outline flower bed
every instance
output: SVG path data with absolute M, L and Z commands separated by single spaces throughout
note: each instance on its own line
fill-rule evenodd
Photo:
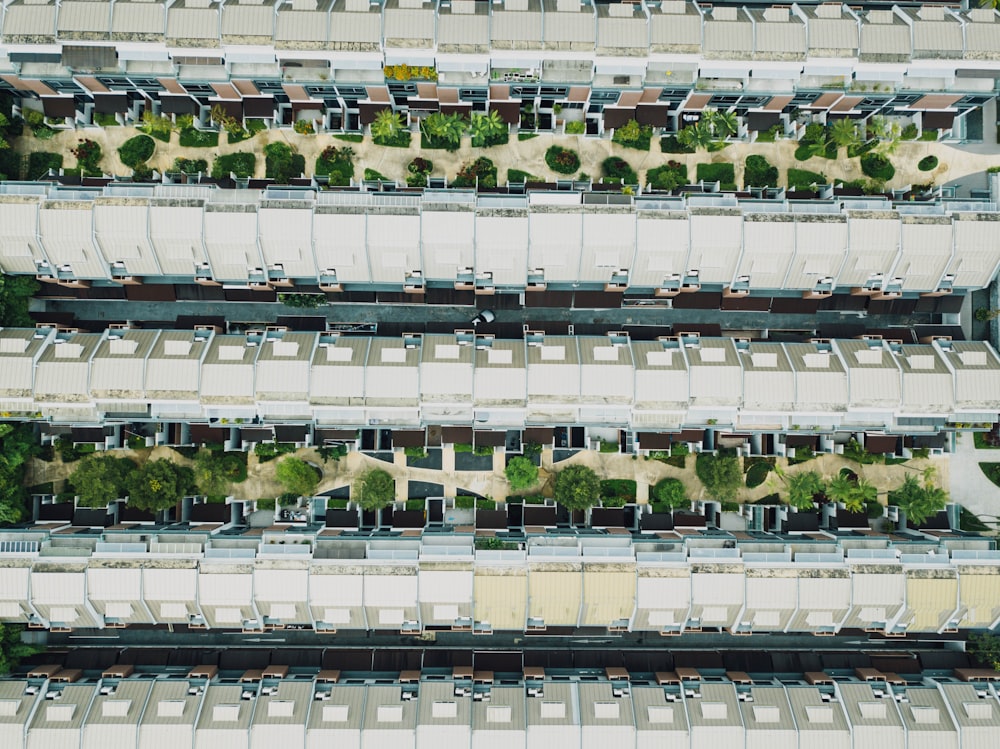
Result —
M 634 185 L 638 184 L 638 176 L 633 168 L 625 160 L 618 157 L 609 157 L 602 162 L 603 181 L 616 183 L 620 180 L 623 185 Z
M 696 171 L 696 178 L 698 181 L 711 182 L 719 182 L 721 190 L 728 191 L 736 190 L 735 179 L 735 169 L 732 163 L 724 162 L 722 163 L 703 163 L 697 164 Z
M 234 174 L 239 178 L 245 178 L 253 175 L 256 163 L 256 156 L 248 151 L 218 156 L 212 164 L 211 175 L 213 179 L 223 179 L 229 177 L 230 173 Z
M 576 151 L 553 145 L 546 150 L 545 155 L 545 162 L 552 171 L 562 174 L 570 175 L 578 171 L 580 167 L 580 158 Z
M 918 170 L 926 172 L 934 170 L 938 166 L 939 162 L 938 158 L 934 155 L 930 155 L 925 157 L 918 162 Z
M 316 160 L 315 171 L 316 176 L 329 176 L 329 185 L 345 186 L 350 184 L 354 176 L 353 151 L 350 147 L 344 147 L 328 146 Z
M 151 137 L 147 135 L 137 135 L 124 142 L 118 149 L 119 156 L 123 164 L 134 169 L 140 165 L 145 163 L 153 154 L 155 150 L 155 143 Z
M 895 169 L 888 157 L 878 153 L 873 153 L 869 152 L 861 157 L 861 164 L 862 172 L 867 176 L 883 182 L 892 179 L 895 173 Z

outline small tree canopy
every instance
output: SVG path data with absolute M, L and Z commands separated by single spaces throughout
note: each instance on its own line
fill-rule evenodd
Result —
M 554 497 L 557 503 L 571 510 L 586 509 L 596 504 L 600 498 L 600 481 L 596 473 L 588 467 L 580 465 L 572 465 L 563 469 L 556 474 L 554 489 Z
M 245 454 L 223 453 L 210 450 L 202 450 L 195 456 L 194 477 L 198 490 L 204 495 L 227 495 L 230 483 L 238 483 L 244 480 L 246 476 Z
M 136 508 L 153 512 L 169 508 L 175 504 L 194 488 L 194 472 L 189 468 L 177 465 L 165 459 L 160 459 L 146 463 L 130 474 L 126 482 L 129 495 L 129 505 Z
M 696 461 L 696 473 L 710 495 L 722 501 L 734 501 L 743 481 L 738 458 L 734 455 L 721 453 L 717 455 L 706 453 L 699 454 Z
M 823 492 L 825 488 L 820 475 L 814 471 L 804 471 L 792 475 L 788 478 L 789 504 L 798 509 L 803 510 L 812 509 L 813 501 L 815 495 Z
M 81 505 L 88 507 L 105 507 L 111 502 L 125 495 L 128 477 L 136 468 L 136 464 L 128 458 L 119 458 L 112 455 L 93 454 L 84 458 L 70 477 L 70 482 L 75 489 Z
M 390 474 L 380 469 L 372 469 L 361 477 L 357 489 L 357 500 L 363 510 L 376 510 L 393 503 L 395 499 L 395 489 L 394 480 Z
M 653 498 L 656 503 L 661 503 L 666 505 L 671 509 L 675 510 L 691 505 L 683 482 L 675 478 L 664 478 L 657 483 L 652 490 Z
M 505 471 L 505 475 L 511 486 L 512 490 L 518 491 L 526 489 L 535 484 L 538 478 L 538 468 L 526 457 L 518 456 L 511 459 L 507 465 Z
M 276 478 L 289 492 L 298 496 L 312 496 L 315 492 L 321 477 L 319 469 L 303 460 L 293 457 L 286 457 L 277 464 L 276 471 Z

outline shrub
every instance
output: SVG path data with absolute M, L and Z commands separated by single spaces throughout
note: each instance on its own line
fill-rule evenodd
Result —
M 675 161 L 670 161 L 666 164 L 647 171 L 647 185 L 653 189 L 671 191 L 686 184 L 688 180 L 686 165 Z
M 205 131 L 199 130 L 193 127 L 188 127 L 180 130 L 179 137 L 179 145 L 182 147 L 205 148 L 213 148 L 218 146 L 218 139 L 219 135 L 217 131 Z
M 522 170 L 516 169 L 508 169 L 507 180 L 509 182 L 519 182 L 538 181 L 538 178 Z
M 223 179 L 229 177 L 230 173 L 235 174 L 239 179 L 253 176 L 256 164 L 256 158 L 254 154 L 249 152 L 240 152 L 218 156 L 213 163 L 211 170 L 211 176 L 215 179 Z
M 454 453 L 473 453 L 473 448 L 472 444 L 466 443 L 453 443 L 453 449 Z
M 918 133 L 916 124 L 911 122 L 902 129 L 900 136 L 901 140 L 916 140 Z
M 381 173 L 374 169 L 366 168 L 364 171 L 364 180 L 378 180 L 386 182 L 390 182 L 393 181 Z
M 773 469 L 769 462 L 762 461 L 754 464 L 747 470 L 745 478 L 745 483 L 748 488 L 754 488 L 763 484 L 767 477 L 768 473 Z
M 538 133 L 518 132 L 518 141 L 525 141 L 537 138 L 539 134 Z
M 354 152 L 350 147 L 327 146 L 315 162 L 315 174 L 319 176 L 328 176 L 329 184 L 341 186 L 349 185 L 353 179 L 354 173 L 354 166 L 353 162 Z
M 128 505 L 141 510 L 158 511 L 173 506 L 194 487 L 194 474 L 191 468 L 177 465 L 165 459 L 158 459 L 147 463 L 130 473 L 126 481 L 129 496 Z
M 631 119 L 623 126 L 615 129 L 612 139 L 612 141 L 626 147 L 641 150 L 648 151 L 650 147 L 650 143 L 652 132 L 651 126 L 647 125 L 640 125 L 635 119 Z
M 315 129 L 312 121 L 301 119 L 295 121 L 293 127 L 294 133 L 306 135 L 315 133 Z
M 600 481 L 596 473 L 588 467 L 581 465 L 572 465 L 557 472 L 554 484 L 554 497 L 557 503 L 571 510 L 586 509 L 597 503 L 600 497 Z
M 680 143 L 676 135 L 669 135 L 661 138 L 661 152 L 666 153 L 686 154 L 695 153 L 696 149 L 693 147 L 684 145 Z
M 847 150 L 847 154 L 849 158 L 854 158 L 859 157 L 873 150 L 878 145 L 879 141 L 876 139 L 872 139 L 861 144 L 849 146 Z
M 806 170 L 790 168 L 787 171 L 788 190 L 812 191 L 814 185 L 824 184 L 828 183 L 827 177 L 823 174 Z
M 465 164 L 461 167 L 456 177 L 452 182 L 452 187 L 497 187 L 497 170 L 492 160 L 485 157 L 481 157 L 470 163 Z
M 473 450 L 474 455 L 482 457 L 494 455 L 495 451 L 494 447 L 490 445 L 476 445 Z
M 102 157 L 102 150 L 99 144 L 93 141 L 84 139 L 72 151 L 73 155 L 76 157 L 80 168 L 86 172 L 91 173 L 100 171 L 99 163 Z
M 304 157 L 295 153 L 288 144 L 281 142 L 271 142 L 265 148 L 266 177 L 274 179 L 278 184 L 288 184 L 292 178 L 300 176 L 304 171 L 305 166 Z
M 134 168 L 145 162 L 152 156 L 155 149 L 155 143 L 151 137 L 147 135 L 137 135 L 124 142 L 118 149 L 119 156 L 123 164 L 129 167 Z
M 611 156 L 605 159 L 602 163 L 602 170 L 603 176 L 602 181 L 607 181 L 618 182 L 620 179 L 624 185 L 634 185 L 638 184 L 638 176 L 634 170 L 623 158 Z
M 566 134 L 573 135 L 578 135 L 585 134 L 586 130 L 585 122 L 576 120 L 575 121 L 566 122 L 565 129 Z
M 179 157 L 175 159 L 173 166 L 173 171 L 186 174 L 203 173 L 207 172 L 208 168 L 206 160 L 202 159 L 190 159 Z
M 267 462 L 281 455 L 292 453 L 296 449 L 294 445 L 288 443 L 266 442 L 262 442 L 255 445 L 254 452 L 260 462 Z
M 697 165 L 696 178 L 699 181 L 710 182 L 719 182 L 722 190 L 735 190 L 735 169 L 733 163 L 723 162 L 721 163 L 701 163 Z
M 778 169 L 770 164 L 764 156 L 756 155 L 749 155 L 745 161 L 745 172 L 744 183 L 746 186 L 763 187 L 772 187 L 777 186 L 779 174 Z
M 576 151 L 560 147 L 555 145 L 548 148 L 545 154 L 545 162 L 552 171 L 562 174 L 573 174 L 579 170 L 580 166 L 580 158 Z
M 921 171 L 932 171 L 937 167 L 939 162 L 937 157 L 933 155 L 930 155 L 925 157 L 918 162 L 918 169 Z
M 690 501 L 686 493 L 686 489 L 683 482 L 675 478 L 666 478 L 661 480 L 653 486 L 651 493 L 653 501 L 658 504 L 663 505 L 672 510 L 690 506 Z
M 529 458 L 518 456 L 511 459 L 507 465 L 505 471 L 505 475 L 513 490 L 517 491 L 527 489 L 536 483 L 538 478 L 538 469 Z
M 288 457 L 278 463 L 275 473 L 275 477 L 289 493 L 298 496 L 313 496 L 321 478 L 321 474 L 316 467 L 298 458 Z
M 862 172 L 867 176 L 873 179 L 885 182 L 891 180 L 895 173 L 895 169 L 887 156 L 879 153 L 870 152 L 865 154 L 861 157 L 861 164 Z
M 608 479 L 600 481 L 600 492 L 604 506 L 614 506 L 603 500 L 611 498 L 616 498 L 625 500 L 622 505 L 635 501 L 637 488 L 636 481 L 629 479 Z
M 372 469 L 360 478 L 357 487 L 357 501 L 363 510 L 374 510 L 384 507 L 393 503 L 395 499 L 395 489 L 394 480 L 389 473 L 381 469 Z
M 57 171 L 62 167 L 63 159 L 61 154 L 45 152 L 33 152 L 29 155 L 28 162 L 28 167 L 27 180 L 36 180 L 40 179 L 46 175 L 50 169 Z
M 696 473 L 711 496 L 723 501 L 731 501 L 735 499 L 737 492 L 743 481 L 738 458 L 733 453 L 720 451 L 717 455 L 706 453 L 700 453 L 696 460 Z
M 71 475 L 70 482 L 79 498 L 80 505 L 87 507 L 105 507 L 112 501 L 125 495 L 128 476 L 137 468 L 136 464 L 128 458 L 118 458 L 108 453 L 85 457 Z

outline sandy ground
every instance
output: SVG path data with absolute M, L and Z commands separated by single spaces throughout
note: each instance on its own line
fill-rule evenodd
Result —
M 579 151 L 582 171 L 597 179 L 601 173 L 600 163 L 610 155 L 621 156 L 639 173 L 672 160 L 687 164 L 690 178 L 695 179 L 696 163 L 734 162 L 736 166 L 736 183 L 742 184 L 744 159 L 751 154 L 764 155 L 779 171 L 779 179 L 784 185 L 787 168 L 800 168 L 825 174 L 832 179 L 854 180 L 863 178 L 858 159 L 847 159 L 843 148 L 835 161 L 818 157 L 801 162 L 794 159 L 795 141 L 779 141 L 775 143 L 735 143 L 716 153 L 662 154 L 656 137 L 648 153 L 625 148 L 608 140 L 574 136 L 543 135 L 521 142 L 512 134 L 509 144 L 487 149 L 472 149 L 470 137 L 464 137 L 459 151 L 421 150 L 419 135 L 414 133 L 410 149 L 376 146 L 367 135 L 362 143 L 349 143 L 327 134 L 299 135 L 288 129 L 271 129 L 234 145 L 227 144 L 225 133 L 220 133 L 220 145 L 215 148 L 181 148 L 175 131 L 169 145 L 159 141 L 149 165 L 161 171 L 169 168 L 177 157 L 205 159 L 210 165 L 217 155 L 241 151 L 254 151 L 259 154 L 255 177 L 266 175 L 262 150 L 269 141 L 285 141 L 305 158 L 307 174 L 311 174 L 317 158 L 328 145 L 352 148 L 356 155 L 355 180 L 360 180 L 366 167 L 377 170 L 389 178 L 404 180 L 408 163 L 419 155 L 434 162 L 433 176 L 454 177 L 461 166 L 484 154 L 498 167 L 498 180 L 503 185 L 509 168 L 517 168 L 548 181 L 566 177 L 550 171 L 544 163 L 544 153 L 553 143 Z M 911 184 L 943 184 L 1000 164 L 1000 153 L 977 153 L 934 142 L 904 141 L 890 157 L 897 170 L 888 187 L 901 188 Z M 61 131 L 49 141 L 40 141 L 28 134 L 16 140 L 15 147 L 18 152 L 48 151 L 64 153 L 64 167 L 75 167 L 75 158 L 68 152 L 84 137 L 99 142 L 105 155 L 101 164 L 106 173 L 125 176 L 131 173 L 119 160 L 116 148 L 139 132 L 130 126 Z M 934 154 L 941 161 L 933 172 L 920 172 L 916 165 L 921 158 Z
M 408 498 L 408 480 L 443 484 L 445 497 L 454 497 L 460 488 L 500 501 L 513 493 L 504 475 L 505 455 L 503 451 L 495 451 L 493 471 L 455 471 L 454 450 L 449 446 L 442 449 L 442 470 L 408 467 L 403 449 L 396 451 L 394 464 L 354 451 L 341 460 L 324 462 L 314 448 L 297 450 L 295 456 L 317 465 L 324 472 L 316 494 L 350 485 L 372 468 L 384 469 L 396 480 L 397 501 Z M 637 502 L 647 503 L 649 487 L 669 476 L 683 481 L 692 500 L 710 499 L 695 474 L 695 456 L 689 456 L 683 469 L 641 457 L 582 450 L 558 465 L 558 469 L 577 463 L 591 467 L 601 478 L 634 479 L 637 484 Z M 899 485 L 908 472 L 924 481 L 927 467 L 931 481 L 943 487 L 951 487 L 948 458 L 915 459 L 900 465 L 859 465 L 836 455 L 821 455 L 807 462 L 790 467 L 784 457 L 776 460 L 778 468 L 787 475 L 805 471 L 817 471 L 825 480 L 833 477 L 845 466 L 871 482 L 880 492 L 879 501 L 886 503 L 885 492 Z M 232 495 L 242 499 L 275 498 L 284 491 L 274 476 L 278 459 L 260 463 L 251 451 L 248 456 L 248 476 L 245 482 L 230 486 Z M 74 471 L 78 463 L 63 464 L 57 454 L 51 463 L 35 459 L 30 464 L 26 484 L 31 485 L 53 481 L 57 492 L 61 490 L 63 480 Z M 741 502 L 752 502 L 774 492 L 785 494 L 785 481 L 772 471 L 762 485 L 753 489 L 741 488 L 737 499 Z M 555 471 L 552 449 L 542 451 L 538 486 L 522 494 L 540 493 L 551 498 Z M 192 463 L 167 446 L 135 451 L 123 449 L 122 453 L 140 463 L 152 459 L 164 458 L 187 465 Z

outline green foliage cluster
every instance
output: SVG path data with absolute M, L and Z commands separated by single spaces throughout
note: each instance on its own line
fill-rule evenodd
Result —
M 575 120 L 566 123 L 565 128 L 565 133 L 568 135 L 581 135 L 586 133 L 586 124 L 581 120 Z M 648 143 L 646 149 L 648 151 Z
M 370 126 L 373 142 L 378 146 L 407 148 L 410 144 L 411 138 L 409 131 L 405 130 L 403 116 L 399 113 L 394 112 L 387 108 L 377 112 L 373 121 Z
M 455 498 L 455 508 L 460 509 L 496 510 L 496 503 L 493 499 L 472 496 L 468 495 L 461 495 Z
M 126 487 L 129 497 L 128 502 L 129 506 L 142 510 L 154 512 L 166 509 L 174 505 L 195 488 L 194 473 L 191 468 L 178 465 L 166 459 L 159 459 L 154 461 L 149 461 L 130 473 L 126 481 Z
M 203 159 L 191 159 L 179 157 L 174 159 L 173 171 L 185 174 L 207 173 L 208 169 L 207 161 Z
M 928 480 L 922 485 L 913 474 L 907 474 L 904 478 L 903 484 L 889 492 L 889 503 L 897 506 L 906 513 L 908 521 L 914 524 L 919 525 L 945 508 L 948 502 L 948 493 L 943 489 L 932 484 Z
M 462 138 L 469 126 L 462 114 L 456 112 L 448 114 L 440 112 L 434 112 L 423 119 L 420 124 L 422 148 L 439 149 L 454 151 L 458 149 Z
M 647 185 L 653 189 L 659 190 L 672 191 L 686 184 L 688 180 L 686 164 L 671 160 L 665 164 L 647 171 L 646 178 Z
M 533 181 L 538 181 L 537 177 L 529 173 L 519 169 L 508 169 L 507 179 L 508 183 L 517 183 Z
M 490 445 L 476 445 L 473 452 L 476 456 L 492 456 L 495 451 L 494 447 Z
M 648 125 L 641 125 L 634 119 L 630 119 L 624 126 L 615 129 L 612 138 L 613 142 L 628 148 L 646 151 L 649 151 L 652 132 L 652 127 Z
M 100 174 L 100 168 L 99 163 L 102 157 L 102 149 L 98 143 L 88 139 L 84 139 L 71 151 L 77 159 L 79 167 L 86 173 Z
M 256 166 L 256 155 L 251 152 L 238 152 L 218 156 L 212 164 L 211 173 L 213 179 L 227 179 L 232 172 L 238 178 L 252 177 Z
M 652 487 L 651 498 L 656 512 L 666 512 L 689 507 L 690 503 L 685 486 L 678 478 L 663 478 Z
M 44 114 L 38 110 L 28 109 L 30 110 L 23 110 L 23 115 L 24 121 L 32 131 L 33 135 L 40 140 L 48 140 L 55 136 L 55 131 L 46 124 Z
M 823 491 L 828 499 L 834 502 L 842 503 L 849 512 L 859 512 L 868 509 L 870 515 L 871 508 L 868 506 L 873 502 L 877 503 L 877 489 L 864 479 L 856 477 L 853 472 L 842 472 L 828 482 Z
M 695 149 L 689 145 L 681 143 L 676 135 L 661 136 L 660 144 L 662 153 L 686 154 L 695 153 Z
M 876 139 L 871 139 L 848 147 L 847 154 L 849 158 L 856 158 L 868 153 L 875 149 L 879 145 L 879 141 Z
M 313 495 L 322 477 L 321 471 L 313 465 L 303 460 L 293 457 L 286 457 L 277 464 L 275 477 L 291 495 L 308 497 Z
M 219 135 L 217 131 L 207 131 L 199 130 L 192 126 L 181 129 L 179 135 L 179 144 L 181 147 L 202 148 L 213 148 L 218 146 Z
M 831 159 L 837 158 L 838 145 L 836 141 L 832 139 L 830 129 L 819 123 L 808 124 L 795 152 L 795 159 L 803 161 L 816 156 Z
M 546 150 L 544 158 L 547 165 L 551 170 L 560 174 L 574 174 L 579 170 L 581 161 L 577 152 L 570 149 L 565 149 L 559 146 L 553 145 Z
M 828 180 L 825 174 L 801 169 L 791 168 L 787 170 L 787 177 L 788 189 L 791 191 L 813 191 L 816 185 L 828 184 Z
M 505 469 L 505 475 L 513 490 L 518 491 L 527 489 L 535 484 L 538 479 L 538 468 L 529 458 L 521 456 L 515 456 L 509 461 Z
M 539 456 L 543 450 L 542 445 L 536 442 L 529 442 L 531 441 L 523 443 L 522 448 L 522 452 L 525 457 L 530 458 Z
M 43 152 L 32 152 L 28 158 L 28 171 L 26 177 L 29 180 L 38 180 L 46 176 L 50 170 L 57 171 L 62 167 L 63 161 L 63 156 L 57 153 Z
M 1000 636 L 987 633 L 969 635 L 967 642 L 967 649 L 980 665 L 1000 672 Z
M 308 135 L 315 134 L 315 128 L 312 121 L 305 119 L 297 119 L 293 125 L 294 132 L 301 135 Z
M 91 454 L 84 458 L 69 477 L 69 483 L 79 499 L 79 504 L 86 507 L 101 508 L 106 507 L 111 502 L 125 496 L 128 490 L 128 479 L 138 466 L 130 458 L 120 458 L 110 454 Z
M 260 463 L 267 462 L 280 456 L 295 452 L 296 448 L 294 444 L 288 443 L 281 443 L 273 442 L 260 442 L 255 445 L 254 452 Z
M 556 502 L 571 510 L 584 510 L 596 504 L 600 498 L 600 481 L 596 473 L 590 467 L 575 464 L 562 469 L 556 474 L 554 484 L 554 497 Z
M 862 172 L 867 176 L 883 182 L 892 179 L 895 174 L 895 169 L 891 161 L 888 157 L 880 153 L 871 152 L 864 154 L 861 158 L 861 164 Z
M 639 181 L 638 175 L 628 162 L 619 157 L 612 156 L 603 160 L 601 165 L 603 174 L 602 181 L 617 183 L 620 181 L 623 185 L 637 185 Z
M 420 157 L 416 157 L 407 164 L 407 185 L 411 187 L 425 187 L 427 184 L 427 178 L 431 173 L 433 169 L 433 162 L 427 159 Z
M 500 116 L 498 110 L 491 110 L 487 113 L 472 113 L 469 122 L 469 128 L 471 135 L 472 147 L 485 148 L 508 144 L 509 138 L 509 127 Z
M 316 160 L 315 169 L 315 174 L 319 176 L 328 176 L 330 185 L 341 186 L 350 185 L 354 175 L 354 151 L 350 146 L 345 147 L 327 146 Z
M 473 453 L 473 448 L 472 444 L 468 443 L 453 443 L 453 449 L 454 453 Z
M 723 162 L 719 163 L 698 163 L 696 169 L 696 179 L 700 182 L 719 182 L 722 190 L 727 190 L 731 191 L 736 189 L 735 178 L 735 169 L 733 164 L 729 162 Z
M 629 479 L 605 479 L 600 481 L 600 493 L 602 505 L 606 507 L 623 506 L 631 502 L 635 502 L 637 490 L 637 486 L 636 481 Z
M 475 548 L 478 550 L 497 550 L 501 551 L 508 550 L 513 551 L 519 548 L 517 543 L 505 541 L 502 539 L 494 537 L 475 538 Z
M 985 476 L 996 486 L 1000 487 L 1000 463 L 988 462 L 980 462 L 979 465 Z
M 938 165 L 939 161 L 937 157 L 932 154 L 921 159 L 918 163 L 918 169 L 925 172 L 934 170 Z
M 294 178 L 301 176 L 305 169 L 305 161 L 303 156 L 296 153 L 287 143 L 276 141 L 267 145 L 264 149 L 265 155 L 266 177 L 273 179 L 279 184 L 287 184 Z
M 330 446 L 322 446 L 317 448 L 317 452 L 324 463 L 331 459 L 335 462 L 348 455 L 348 447 L 344 443 Z
M 153 154 L 155 150 L 155 143 L 151 137 L 147 135 L 138 135 L 125 141 L 118 149 L 119 156 L 123 164 L 134 169 L 140 165 L 145 163 Z
M 698 454 L 696 462 L 696 473 L 708 492 L 711 496 L 722 501 L 730 501 L 735 500 L 738 490 L 743 483 L 742 473 L 738 457 L 732 452 L 720 450 L 718 454 L 706 453 Z
M 363 179 L 367 181 L 374 181 L 376 180 L 386 182 L 394 182 L 391 180 L 380 172 L 374 169 L 369 168 L 365 168 Z
M 243 452 L 225 452 L 209 450 L 203 450 L 196 454 L 194 472 L 195 482 L 200 493 L 204 495 L 227 495 L 230 484 L 244 482 L 247 476 L 247 455 Z
M 282 293 L 278 295 L 278 301 L 288 307 L 308 309 L 315 309 L 326 305 L 328 301 L 325 294 L 291 293 Z
M 756 142 L 765 143 L 770 143 L 774 142 L 782 131 L 781 126 L 779 125 L 775 125 L 765 131 L 758 131 Z
M 902 130 L 900 135 L 900 139 L 910 141 L 915 140 L 918 136 L 918 129 L 915 123 L 911 122 L 906 125 Z
M 23 625 L 13 624 L 0 624 L 0 675 L 8 674 L 20 663 L 22 659 L 39 652 L 41 648 L 22 642 Z
M 485 157 L 479 157 L 472 162 L 462 165 L 455 179 L 450 184 L 454 187 L 497 187 L 497 169 L 492 160 Z
M 24 480 L 27 461 L 39 451 L 32 428 L 25 424 L 0 423 L 0 524 L 17 523 L 22 516 L 27 498 L 27 492 L 24 486 Z
M 360 478 L 357 485 L 356 500 L 363 510 L 375 510 L 392 504 L 395 499 L 395 487 L 394 480 L 389 473 L 381 469 L 372 469 Z
M 754 488 L 763 484 L 771 470 L 773 470 L 773 465 L 766 460 L 758 460 L 749 465 L 745 473 L 745 483 L 748 488 Z
M 744 182 L 745 186 L 764 187 L 773 187 L 777 186 L 779 174 L 778 169 L 769 163 L 765 157 L 758 155 L 749 155 L 745 161 L 745 167 Z
M 794 456 L 788 458 L 789 465 L 794 465 L 806 462 L 816 457 L 812 448 L 806 445 L 804 445 L 794 448 Z
M 819 473 L 812 471 L 802 471 L 791 475 L 787 478 L 788 492 L 788 500 L 790 505 L 800 510 L 812 509 L 816 496 L 823 493 L 826 487 Z
M 420 459 L 425 459 L 428 455 L 427 450 L 421 446 L 404 447 L 404 453 L 407 458 Z
M 139 129 L 154 138 L 163 142 L 169 142 L 171 134 L 175 127 L 174 123 L 168 115 L 156 115 L 151 111 L 144 111 Z M 117 119 L 113 122 L 107 124 L 117 124 Z M 107 123 L 102 122 L 98 122 L 103 126 Z
M 539 133 L 522 132 L 518 132 L 518 141 L 525 141 L 533 139 L 538 137 Z

